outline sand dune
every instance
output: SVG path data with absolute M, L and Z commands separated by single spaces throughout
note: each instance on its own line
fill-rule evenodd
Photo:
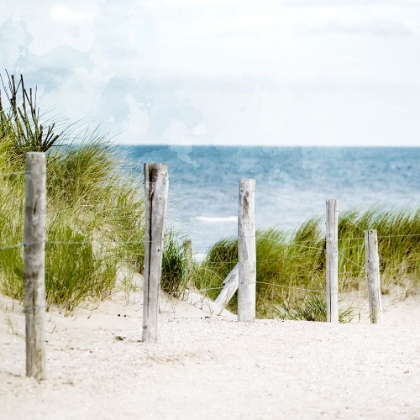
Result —
M 79 309 L 68 317 L 53 308 L 47 315 L 48 380 L 40 383 L 25 377 L 24 317 L 19 303 L 1 295 L 0 302 L 0 420 L 69 419 L 307 419 L 329 418 L 352 419 L 420 419 L 420 306 L 418 298 L 399 299 L 395 294 L 386 296 L 384 325 L 369 325 L 361 312 L 361 323 L 334 325 L 323 323 L 271 320 L 259 320 L 253 324 L 236 323 L 235 316 L 192 293 L 189 303 L 163 297 L 159 325 L 159 343 L 152 345 L 141 344 L 142 313 L 141 292 L 132 293 L 129 297 L 120 290 L 109 301 Z M 354 304 L 362 296 L 345 297 Z

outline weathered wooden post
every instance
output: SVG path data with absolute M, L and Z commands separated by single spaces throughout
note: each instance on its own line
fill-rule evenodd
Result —
M 46 208 L 46 162 L 44 153 L 32 152 L 26 154 L 26 186 L 24 232 L 24 303 L 26 338 L 26 375 L 41 380 L 46 378 L 45 324 L 45 252 Z
M 365 233 L 366 268 L 368 288 L 369 308 L 371 323 L 382 323 L 382 313 L 381 294 L 380 279 L 379 260 L 378 247 L 377 230 L 366 230 Z
M 193 269 L 193 257 L 192 240 L 190 239 L 185 239 L 183 242 L 183 252 L 185 260 L 184 262 L 186 265 L 186 287 L 189 288 L 193 288 L 193 284 L 191 282 L 191 276 Z
M 327 314 L 327 322 L 338 323 L 339 318 L 338 315 L 338 223 L 337 200 L 330 199 L 326 201 L 326 292 Z
M 143 342 L 154 343 L 157 341 L 157 328 L 158 306 L 159 293 L 161 277 L 163 244 L 164 224 L 168 191 L 168 173 L 166 164 L 150 163 L 144 163 L 145 189 L 145 254 L 144 277 L 144 295 L 143 318 Z
M 239 189 L 239 207 L 238 230 L 238 251 L 239 263 L 238 274 L 239 278 L 238 297 L 238 321 L 243 322 L 255 321 L 256 303 L 256 258 L 255 225 L 254 216 L 255 210 L 254 200 L 255 194 L 255 179 L 241 179 Z
M 229 302 L 234 295 L 238 288 L 238 284 L 239 282 L 238 278 L 239 266 L 239 262 L 231 271 L 226 278 L 223 283 L 224 286 L 222 290 L 215 301 L 215 302 L 225 307 Z
M 185 257 L 189 260 L 187 261 L 191 261 L 193 256 L 192 245 L 192 241 L 191 239 L 187 239 L 183 241 L 183 249 Z

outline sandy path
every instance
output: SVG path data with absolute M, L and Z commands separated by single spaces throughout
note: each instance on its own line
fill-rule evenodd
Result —
M 18 305 L 9 299 L 2 298 L 3 311 L 0 326 L 0 420 L 71 419 L 277 419 L 285 418 L 302 419 L 332 418 L 347 419 L 420 419 L 420 325 L 418 321 L 409 325 L 381 325 L 357 324 L 331 325 L 324 323 L 268 321 L 260 320 L 253 324 L 240 324 L 223 317 L 204 318 L 209 315 L 187 304 L 167 305 L 161 316 L 158 345 L 146 345 L 138 341 L 141 337 L 141 309 L 139 304 L 125 305 L 121 300 L 107 301 L 94 311 L 80 310 L 75 316 L 65 317 L 54 311 L 48 315 L 48 380 L 40 384 L 24 376 L 24 317 Z

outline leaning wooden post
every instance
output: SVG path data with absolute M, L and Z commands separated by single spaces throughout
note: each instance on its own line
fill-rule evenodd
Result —
M 44 153 L 32 152 L 26 154 L 26 186 L 24 232 L 24 303 L 26 338 L 26 376 L 41 380 L 46 378 L 45 326 L 45 247 L 46 213 L 46 162 Z
M 239 262 L 231 271 L 223 282 L 224 287 L 214 302 L 226 307 L 229 302 L 238 289 L 238 278 Z
M 154 343 L 157 341 L 157 328 L 158 306 L 159 293 L 161 277 L 163 244 L 164 224 L 168 191 L 168 173 L 166 164 L 148 163 L 144 163 L 145 189 L 145 254 L 144 277 L 144 295 L 143 318 L 143 342 Z
M 330 199 L 326 201 L 326 292 L 327 314 L 327 322 L 338 323 L 339 318 L 338 315 L 338 223 L 337 200 Z
M 255 226 L 254 215 L 255 179 L 243 179 L 240 181 L 239 194 L 239 207 L 238 230 L 238 246 L 239 268 L 238 273 L 239 277 L 238 298 L 238 321 L 245 322 L 255 321 L 256 303 L 256 259 Z
M 381 292 L 380 281 L 379 260 L 378 247 L 377 230 L 367 230 L 365 233 L 366 266 L 368 288 L 369 308 L 371 323 L 382 323 L 382 315 Z

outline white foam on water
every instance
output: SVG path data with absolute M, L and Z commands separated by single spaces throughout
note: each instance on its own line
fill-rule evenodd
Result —
M 193 218 L 193 220 L 198 221 L 210 223 L 222 223 L 226 222 L 230 223 L 234 222 L 236 223 L 238 222 L 238 218 L 237 216 L 219 217 L 198 216 Z

